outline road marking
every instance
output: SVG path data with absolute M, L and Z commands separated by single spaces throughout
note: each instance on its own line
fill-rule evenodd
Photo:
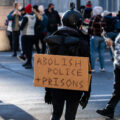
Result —
M 92 100 L 92 99 L 88 101 L 93 102 L 105 102 L 111 100 L 109 99 L 100 99 Z
M 103 94 L 99 95 L 91 95 L 91 97 L 111 97 L 113 95 L 111 94 Z

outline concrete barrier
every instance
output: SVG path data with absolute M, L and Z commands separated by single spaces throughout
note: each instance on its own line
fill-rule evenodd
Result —
M 4 30 L 0 30 L 0 51 L 9 51 L 10 49 L 10 45 L 9 40 L 6 34 L 6 31 Z

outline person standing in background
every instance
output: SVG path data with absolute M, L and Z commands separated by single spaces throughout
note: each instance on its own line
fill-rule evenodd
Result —
M 20 30 L 20 37 L 19 41 L 20 47 L 20 56 L 17 56 L 17 57 L 20 61 L 24 62 L 26 58 L 25 51 L 23 46 L 22 37 L 22 32 Z M 20 10 L 21 14 L 19 24 L 21 25 L 23 19 L 26 14 L 25 9 L 26 8 L 21 8 Z
M 48 17 L 45 15 L 44 8 L 41 4 L 39 7 L 39 9 L 37 5 L 34 5 L 33 8 L 33 12 L 35 13 L 37 21 L 36 20 L 35 31 L 35 44 L 37 52 L 38 53 L 43 53 L 44 54 L 46 50 L 46 45 L 44 41 L 44 39 L 47 34 L 47 29 L 48 21 Z M 40 50 L 39 45 L 39 41 L 41 41 L 42 49 L 43 50 Z
M 92 5 L 91 1 L 88 1 L 86 4 L 84 14 L 84 19 L 88 18 L 89 20 L 92 16 Z
M 36 49 L 37 53 L 40 53 L 41 52 L 39 44 L 41 33 L 41 32 L 43 28 L 42 22 L 43 18 L 38 9 L 38 5 L 34 5 L 33 7 L 33 11 L 36 16 L 36 20 L 35 29 L 35 42 L 34 42 Z
M 43 29 L 41 33 L 40 40 L 41 38 L 42 47 L 42 51 L 40 52 L 44 54 L 46 50 L 46 45 L 44 41 L 44 39 L 47 35 L 48 29 L 47 31 L 48 22 L 48 18 L 45 13 L 44 8 L 44 6 L 42 5 L 40 5 L 39 8 L 40 13 L 43 17 L 42 23 L 43 27 Z
M 34 13 L 32 12 L 32 8 L 31 4 L 28 4 L 25 8 L 26 15 L 24 16 L 22 21 L 20 29 L 22 33 L 22 38 L 23 48 L 25 51 L 25 53 L 27 60 L 25 64 L 23 64 L 23 68 L 24 67 L 27 69 L 31 69 L 32 67 L 32 50 L 34 42 L 35 36 L 35 29 L 34 31 L 36 22 L 36 17 Z
M 8 20 L 12 20 L 12 35 L 13 49 L 13 55 L 11 56 L 16 57 L 17 55 L 17 51 L 19 47 L 19 22 L 21 14 L 19 10 L 20 4 L 17 2 L 15 2 L 14 5 L 14 9 L 8 16 Z
M 105 45 L 105 41 L 101 34 L 102 34 L 104 28 L 105 30 L 106 28 L 106 24 L 102 16 L 101 15 L 102 11 L 103 13 L 103 8 L 101 6 L 97 6 L 93 8 L 93 16 L 90 21 L 88 29 L 88 33 L 92 36 L 90 42 L 90 46 L 91 62 L 92 72 L 96 71 L 95 70 L 95 63 L 97 55 L 97 51 L 99 55 L 100 65 L 101 72 L 104 72 L 105 71 L 104 66 L 105 68 L 104 59 Z
M 47 15 L 48 19 L 48 26 L 47 27 L 48 31 L 48 35 L 52 34 L 53 33 L 58 30 L 58 26 L 62 25 L 61 24 L 61 20 L 59 15 L 57 11 L 55 10 L 54 9 L 54 5 L 55 4 L 51 3 L 48 5 L 48 9 L 45 10 L 45 14 Z

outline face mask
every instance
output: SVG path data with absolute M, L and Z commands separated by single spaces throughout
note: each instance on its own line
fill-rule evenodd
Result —
M 54 8 L 50 9 L 53 11 L 54 11 Z

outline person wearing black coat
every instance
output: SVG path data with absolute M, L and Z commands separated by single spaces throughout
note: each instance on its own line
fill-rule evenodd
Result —
M 58 30 L 58 26 L 61 25 L 61 20 L 59 15 L 57 11 L 55 10 L 54 9 L 54 4 L 50 3 L 48 6 L 48 9 L 45 10 L 45 14 L 47 15 L 48 19 L 48 25 L 47 30 L 48 28 L 48 34 L 52 34 L 54 32 Z
M 48 53 L 51 54 L 58 55 L 75 56 L 90 57 L 89 40 L 89 36 L 83 34 L 79 29 L 82 23 L 82 18 L 79 12 L 75 11 L 72 9 L 68 11 L 67 11 L 62 19 L 64 27 L 57 31 L 53 34 L 47 37 L 46 37 L 45 41 L 48 45 Z M 45 101 L 46 103 L 51 104 L 52 102 L 53 107 L 53 111 L 52 115 L 51 120 L 60 120 L 60 119 L 62 115 L 65 102 L 66 102 L 66 109 L 65 116 L 65 120 L 75 120 L 75 118 L 79 104 L 81 105 L 83 109 L 87 106 L 90 95 L 91 88 L 91 84 L 88 92 L 82 91 L 64 90 L 60 89 L 56 89 L 46 88 Z

